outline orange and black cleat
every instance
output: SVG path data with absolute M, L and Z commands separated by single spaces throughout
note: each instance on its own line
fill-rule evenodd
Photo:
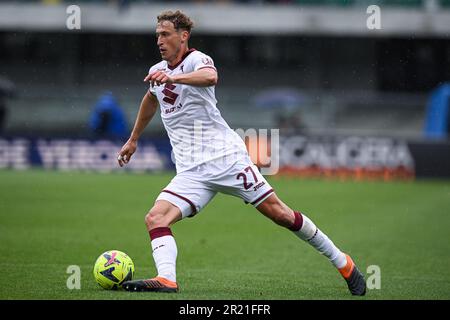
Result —
M 347 262 L 346 266 L 338 270 L 346 281 L 349 289 L 352 295 L 364 296 L 366 292 L 366 283 L 363 274 L 359 270 L 349 255 L 346 255 Z
M 126 291 L 137 292 L 158 292 L 175 293 L 179 291 L 178 285 L 177 283 L 162 277 L 154 277 L 156 278 L 141 280 L 137 280 L 127 281 L 122 284 L 122 289 L 123 287 Z

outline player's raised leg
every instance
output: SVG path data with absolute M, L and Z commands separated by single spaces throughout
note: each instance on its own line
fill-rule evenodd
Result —
M 158 200 L 153 207 L 148 213 L 145 218 L 145 222 L 150 236 L 154 261 L 158 273 L 157 277 L 149 279 L 127 281 L 122 284 L 123 288 L 128 291 L 141 291 L 164 292 L 178 292 L 178 285 L 176 281 L 176 268 L 177 248 L 176 243 L 171 231 L 170 226 L 181 219 L 182 215 L 180 209 L 176 206 L 165 200 Z
M 292 210 L 285 204 L 274 193 L 256 207 L 263 214 L 279 225 L 285 227 L 294 232 L 295 235 L 307 242 L 322 254 L 327 257 L 330 261 L 339 271 L 346 281 L 350 292 L 354 295 L 365 295 L 366 287 L 364 277 L 350 257 L 337 248 L 335 244 L 305 215 L 297 211 Z

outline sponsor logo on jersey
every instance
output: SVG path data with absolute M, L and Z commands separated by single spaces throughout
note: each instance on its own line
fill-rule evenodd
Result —
M 182 104 L 180 103 L 176 106 L 165 109 L 164 113 L 167 114 L 172 113 L 181 109 L 182 108 Z

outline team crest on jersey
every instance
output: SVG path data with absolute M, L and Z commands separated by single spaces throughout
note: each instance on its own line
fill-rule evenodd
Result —
M 162 92 L 164 95 L 163 101 L 169 104 L 174 105 L 179 95 L 176 93 L 174 91 L 176 87 L 174 84 L 166 84 Z

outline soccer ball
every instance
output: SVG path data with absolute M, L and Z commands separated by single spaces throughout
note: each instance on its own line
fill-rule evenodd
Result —
M 133 260 L 126 254 L 117 250 L 111 250 L 105 252 L 99 256 L 95 263 L 93 271 L 94 277 L 96 281 L 102 288 L 110 290 L 116 290 L 120 288 L 122 283 L 126 281 L 132 280 L 135 270 Z

